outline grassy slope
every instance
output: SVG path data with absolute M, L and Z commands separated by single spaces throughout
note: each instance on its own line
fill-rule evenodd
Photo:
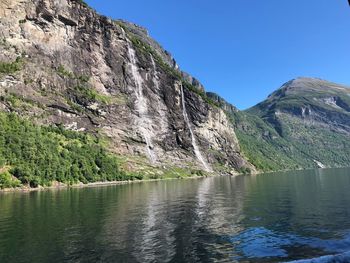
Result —
M 232 116 L 236 129 L 237 136 L 240 143 L 241 149 L 250 162 L 259 170 L 264 171 L 272 171 L 284 169 L 297 169 L 302 167 L 301 164 L 290 157 L 290 153 L 293 151 L 293 147 L 282 137 L 277 133 L 273 126 L 263 120 L 255 115 L 243 112 L 237 112 Z
M 350 142 L 346 134 L 333 129 L 326 125 L 321 125 L 317 122 L 305 121 L 300 115 L 302 107 L 307 107 L 313 110 L 316 110 L 331 120 L 337 118 L 350 121 L 350 115 L 346 110 L 329 105 L 324 103 L 323 99 L 334 97 L 341 101 L 343 107 L 347 108 L 350 103 L 349 90 L 333 83 L 317 80 L 308 79 L 293 83 L 288 83 L 280 89 L 273 93 L 268 99 L 254 107 L 244 112 L 237 113 L 233 118 L 242 150 L 249 159 L 258 169 L 266 171 L 273 170 L 316 167 L 315 160 L 319 161 L 329 167 L 346 166 L 350 166 Z M 282 112 L 282 114 L 275 115 L 276 112 Z

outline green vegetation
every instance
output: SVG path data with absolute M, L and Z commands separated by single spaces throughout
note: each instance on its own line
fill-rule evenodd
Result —
M 88 4 L 83 0 L 74 0 L 79 3 L 85 7 L 88 7 Z
M 99 139 L 85 134 L 66 130 L 61 127 L 43 127 L 35 125 L 26 120 L 20 118 L 14 114 L 10 114 L 0 113 L 0 162 L 2 169 L 0 166 L 0 187 L 17 186 L 19 180 L 21 184 L 36 187 L 39 185 L 48 186 L 54 181 L 70 184 L 81 182 L 86 183 L 100 181 L 129 180 L 139 179 L 136 177 L 120 170 L 118 162 L 116 158 L 108 153 L 99 143 Z M 11 167 L 8 169 L 4 172 L 4 167 Z
M 325 127 L 318 127 L 305 123 L 299 118 L 288 115 L 280 116 L 279 120 L 282 125 L 278 128 L 283 130 L 281 136 L 277 131 L 275 126 L 263 120 L 256 116 L 243 112 L 236 113 L 235 123 L 236 127 L 236 132 L 242 151 L 249 161 L 261 171 L 272 171 L 288 169 L 315 168 L 316 164 L 314 160 L 318 161 L 329 167 L 345 166 L 350 164 L 350 144 L 346 135 L 332 131 Z M 238 119 L 237 115 L 242 115 Z
M 29 78 L 25 78 L 24 80 L 24 84 L 27 85 L 31 84 L 35 81 L 33 79 Z
M 212 106 L 216 107 L 220 107 L 220 104 L 214 101 L 206 95 L 206 93 L 194 87 L 194 86 L 187 82 L 183 80 L 182 83 L 183 87 L 198 95 L 207 103 Z
M 275 128 L 258 117 L 244 112 L 237 112 L 231 115 L 231 119 L 235 127 L 237 137 L 239 141 L 242 151 L 249 161 L 260 171 L 273 171 L 285 169 L 295 169 L 299 167 L 297 162 L 289 157 L 290 152 L 290 146 L 286 140 L 279 135 Z
M 94 89 L 92 87 L 86 86 L 81 86 L 79 85 L 72 88 L 68 91 L 70 95 L 74 97 L 74 101 L 79 101 L 83 103 L 81 104 L 85 104 L 84 100 L 89 102 L 94 101 L 102 103 L 107 104 L 113 99 L 109 96 L 104 95 L 99 93 Z
M 0 46 L 7 47 L 7 42 L 5 38 L 2 38 L 0 41 Z
M 0 73 L 7 74 L 12 74 L 22 69 L 23 63 L 23 61 L 21 57 L 17 57 L 15 61 L 13 62 L 4 62 L 0 61 Z
M 72 108 L 79 112 L 84 112 L 84 107 L 91 102 L 97 102 L 105 104 L 108 104 L 115 100 L 110 96 L 104 95 L 97 92 L 89 83 L 90 77 L 86 75 L 78 75 L 68 70 L 61 64 L 57 69 L 57 74 L 63 78 L 67 78 L 74 81 L 77 84 L 67 90 L 68 99 L 67 102 Z
M 148 159 L 146 155 L 142 156 L 128 155 L 123 155 L 121 156 L 117 156 L 117 159 L 120 166 L 126 170 L 130 170 L 137 171 L 135 178 L 145 180 L 151 180 L 174 179 L 183 179 L 191 177 L 197 177 L 206 176 L 207 174 L 201 170 L 199 170 L 190 163 L 186 163 L 186 167 L 180 167 L 176 166 L 171 162 L 163 164 L 163 167 L 155 167 L 154 165 L 150 165 Z M 108 144 L 105 142 L 109 139 L 103 138 L 99 141 L 103 144 L 101 145 Z
M 71 107 L 71 109 L 75 111 L 75 112 L 82 113 L 85 111 L 85 108 L 79 104 L 74 102 L 69 99 L 66 100 L 67 104 Z
M 242 167 L 240 168 L 236 171 L 240 174 L 248 174 L 248 175 L 252 173 L 252 170 L 248 167 Z
M 165 170 L 163 175 L 154 177 L 151 179 L 161 179 L 165 178 L 172 179 L 170 178 L 182 179 L 192 177 L 200 177 L 205 176 L 205 173 L 201 170 L 193 169 L 189 169 L 178 167 L 173 167 Z
M 57 69 L 57 73 L 62 77 L 66 77 L 74 79 L 75 77 L 76 79 L 75 75 L 76 74 L 74 74 L 68 70 L 62 65 L 60 65 Z
M 23 24 L 27 22 L 27 20 L 25 19 L 21 19 L 20 21 L 19 19 L 19 24 Z
M 142 41 L 141 39 L 131 32 L 128 29 L 122 22 L 118 21 L 117 20 L 117 24 L 122 27 L 127 34 L 128 38 L 132 43 L 134 47 L 138 50 L 141 55 L 146 56 L 146 59 L 149 59 L 149 55 L 153 55 L 152 56 L 159 67 L 167 74 L 174 77 L 176 79 L 181 80 L 182 78 L 180 72 L 176 70 L 167 64 L 157 52 L 148 44 Z
M 70 79 L 74 79 L 79 81 L 80 82 L 85 83 L 89 82 L 90 78 L 89 76 L 85 75 L 77 75 L 72 72 L 68 70 L 62 65 L 61 65 L 57 68 L 57 72 L 62 78 L 66 77 Z
M 175 79 L 181 81 L 183 86 L 192 92 L 198 95 L 206 102 L 212 106 L 216 107 L 220 107 L 220 105 L 207 96 L 206 93 L 196 88 L 188 82 L 184 80 L 179 71 L 175 69 L 168 65 L 156 51 L 148 44 L 144 42 L 137 36 L 128 30 L 127 26 L 123 23 L 119 21 L 116 21 L 117 24 L 123 28 L 133 45 L 142 56 L 145 56 L 145 59 L 148 59 L 151 54 L 157 64 L 166 74 L 171 76 Z
M 18 187 L 22 184 L 21 183 L 18 179 L 13 176 L 7 171 L 0 173 L 0 189 L 9 188 L 13 188 Z
M 241 149 L 250 162 L 263 171 L 273 171 L 286 169 L 315 168 L 317 161 L 328 167 L 350 166 L 350 144 L 347 133 L 341 130 L 349 125 L 350 91 L 340 87 L 332 88 L 335 84 L 330 83 L 319 80 L 307 79 L 301 82 L 300 87 L 286 89 L 282 88 L 273 93 L 269 98 L 256 106 L 246 111 L 232 114 L 231 119 L 235 126 Z M 326 103 L 331 98 L 333 103 Z M 320 118 L 320 116 L 325 116 L 324 121 Z M 310 110 L 313 115 L 308 116 Z
M 28 98 L 24 97 L 14 93 L 10 93 L 6 91 L 5 95 L 1 95 L 0 97 L 0 101 L 5 102 L 7 102 L 12 108 L 16 110 L 20 109 L 23 110 L 27 110 L 34 107 L 40 108 L 44 108 L 45 107 L 41 104 Z

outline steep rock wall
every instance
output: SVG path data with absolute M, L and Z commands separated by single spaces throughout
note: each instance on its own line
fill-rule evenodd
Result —
M 68 0 L 14 0 L 2 2 L 0 8 L 0 61 L 17 65 L 18 69 L 11 72 L 0 73 L 0 109 L 7 111 L 13 111 L 44 125 L 56 124 L 71 129 L 98 134 L 107 141 L 109 148 L 115 153 L 133 159 L 128 169 L 135 170 L 144 165 L 159 166 L 177 166 L 218 171 L 236 171 L 246 167 L 255 170 L 241 154 L 235 132 L 224 111 L 208 102 L 201 84 L 189 75 L 180 71 L 174 59 L 153 40 L 149 37 L 146 31 L 132 24 L 120 21 L 115 21 L 97 14 L 91 9 L 76 1 Z M 204 160 L 208 167 L 198 157 L 194 141 Z M 190 124 L 189 126 L 184 115 L 184 104 Z

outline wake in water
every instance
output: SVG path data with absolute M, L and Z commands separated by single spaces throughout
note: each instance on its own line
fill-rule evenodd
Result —
M 287 263 L 349 263 L 350 261 L 350 251 L 342 254 L 324 256 L 316 258 L 309 259 L 303 260 L 290 261 Z
M 322 251 L 325 253 L 334 255 L 323 256 L 310 259 L 298 260 L 288 262 L 307 263 L 329 263 L 338 262 L 336 263 L 350 262 L 350 234 L 345 235 L 342 239 L 330 239 L 326 240 L 313 237 L 305 237 L 292 234 L 280 233 L 261 227 L 247 229 L 240 234 L 230 238 L 230 242 L 234 244 L 236 249 L 242 256 L 250 258 L 287 258 L 293 256 L 288 253 L 288 251 L 295 251 L 299 248 L 303 247 L 304 249 L 308 247 L 312 251 Z

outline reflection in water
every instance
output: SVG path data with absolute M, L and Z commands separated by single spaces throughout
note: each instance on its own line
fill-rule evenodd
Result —
M 157 189 L 152 189 L 148 195 L 145 206 L 145 216 L 142 223 L 139 235 L 135 235 L 134 240 L 136 245 L 133 253 L 135 258 L 140 262 L 155 262 L 156 260 L 166 262 L 170 261 L 175 254 L 174 247 L 175 238 L 172 235 L 173 224 L 167 221 L 167 215 L 162 208 L 162 203 L 167 201 L 164 200 L 166 189 L 161 188 L 162 193 L 157 192 Z
M 221 177 L 190 180 L 179 180 L 93 188 L 41 192 L 25 194 L 15 193 L 0 195 L 0 262 L 282 262 L 311 258 L 315 261 L 304 262 L 348 262 L 350 247 L 350 190 L 350 178 L 348 169 L 336 169 L 269 174 L 256 176 Z

